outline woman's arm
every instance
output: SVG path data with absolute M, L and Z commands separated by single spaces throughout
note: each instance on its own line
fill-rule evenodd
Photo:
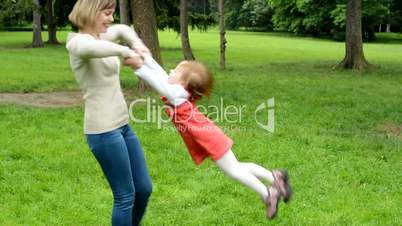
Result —
M 113 43 L 109 41 L 102 40 L 98 40 L 88 35 L 77 34 L 76 36 L 70 39 L 67 43 L 66 47 L 71 54 L 76 55 L 82 58 L 100 58 L 114 56 L 120 56 L 125 58 L 130 57 L 137 57 L 138 55 L 136 52 L 127 47 Z
M 139 50 L 143 53 L 150 55 L 150 51 L 149 50 L 138 36 L 134 30 L 130 27 L 126 25 L 122 24 L 117 24 L 110 27 L 109 27 L 106 33 L 104 33 L 100 34 L 101 39 L 109 41 L 116 42 L 122 41 L 127 44 L 130 48 Z

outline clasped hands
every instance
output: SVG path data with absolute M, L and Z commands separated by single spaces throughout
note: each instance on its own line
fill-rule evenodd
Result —
M 141 67 L 144 63 L 144 56 L 147 55 L 151 56 L 151 53 L 149 49 L 144 45 L 142 46 L 133 48 L 136 54 L 133 54 L 133 56 L 124 59 L 124 65 L 129 66 L 133 69 L 135 70 Z

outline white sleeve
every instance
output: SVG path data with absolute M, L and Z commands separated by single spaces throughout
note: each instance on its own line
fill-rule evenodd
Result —
M 165 75 L 165 77 L 169 77 L 168 76 L 166 72 L 159 64 L 159 63 L 154 60 L 152 56 L 146 55 L 144 55 L 144 64 L 146 65 L 158 74 Z
M 168 77 L 166 72 L 161 73 L 161 71 L 156 71 L 151 69 L 148 65 L 144 64 L 144 65 L 135 71 L 136 74 L 154 89 L 161 95 L 166 97 L 170 103 L 176 106 L 186 101 L 189 95 L 187 91 L 179 84 L 170 84 L 168 81 Z
M 114 56 L 120 56 L 125 58 L 128 57 L 132 57 L 138 54 L 129 48 L 109 41 L 101 40 L 96 39 L 87 35 L 78 35 L 73 38 L 67 43 L 66 47 L 71 54 L 78 56 L 82 58 L 100 58 Z
M 126 25 L 122 24 L 116 24 L 108 28 L 106 33 L 101 33 L 100 35 L 101 39 L 114 42 L 122 41 L 129 45 L 132 48 L 143 46 L 144 46 L 144 44 L 133 29 L 130 27 Z

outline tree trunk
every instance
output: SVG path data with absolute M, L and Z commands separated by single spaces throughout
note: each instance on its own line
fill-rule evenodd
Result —
M 34 0 L 34 4 L 33 17 L 33 40 L 31 45 L 33 48 L 37 48 L 44 47 L 44 44 L 42 40 L 41 29 L 41 20 L 40 5 L 39 0 Z
M 188 31 L 188 5 L 189 1 L 187 0 L 180 0 L 180 27 L 181 39 L 182 49 L 185 60 L 193 60 L 195 59 L 190 46 Z
M 391 32 L 391 24 L 387 24 L 386 28 L 386 32 Z
M 150 50 L 154 59 L 162 66 L 162 60 L 161 56 L 157 30 L 156 17 L 154 7 L 154 0 L 131 0 L 131 9 L 133 20 L 135 30 L 144 43 Z M 138 91 L 141 93 L 145 91 L 147 88 L 146 84 L 141 80 L 138 87 Z
M 364 56 L 363 50 L 362 31 L 362 22 L 361 18 L 362 8 L 362 0 L 347 0 L 346 23 L 346 40 L 345 45 L 346 53 L 345 57 L 342 62 L 337 65 L 336 68 L 344 68 L 348 69 L 361 70 L 368 67 L 369 65 Z
M 382 24 L 380 22 L 379 27 L 379 31 L 377 32 L 382 32 Z
M 367 29 L 367 40 L 370 41 L 374 41 L 376 40 L 375 31 L 375 27 L 373 26 L 369 27 Z
M 56 22 L 54 16 L 54 11 L 53 4 L 55 0 L 47 0 L 46 4 L 48 13 L 48 42 L 46 43 L 51 44 L 60 44 L 57 39 L 57 38 L 56 34 L 57 30 Z
M 224 0 L 219 0 L 219 21 L 220 39 L 220 69 L 223 70 L 225 69 L 225 56 L 226 44 L 227 42 L 225 36 L 224 14 Z
M 124 24 L 129 25 L 129 8 L 128 1 L 130 0 L 120 0 L 119 2 L 120 18 L 120 23 Z

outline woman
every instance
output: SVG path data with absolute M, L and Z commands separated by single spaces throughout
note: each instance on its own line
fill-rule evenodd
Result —
M 79 33 L 69 33 L 66 46 L 69 52 L 71 67 L 84 94 L 85 106 L 84 132 L 91 150 L 101 167 L 112 190 L 114 198 L 112 221 L 112 226 L 123 225 L 139 225 L 145 211 L 152 188 L 151 181 L 139 141 L 129 126 L 129 119 L 127 105 L 121 90 L 119 76 L 120 60 L 130 57 L 139 57 L 133 50 L 128 47 L 113 43 L 119 41 L 123 41 L 135 50 L 150 54 L 148 50 L 132 29 L 124 25 L 111 25 L 116 4 L 114 0 L 78 0 L 69 16 L 70 21 L 79 28 Z

